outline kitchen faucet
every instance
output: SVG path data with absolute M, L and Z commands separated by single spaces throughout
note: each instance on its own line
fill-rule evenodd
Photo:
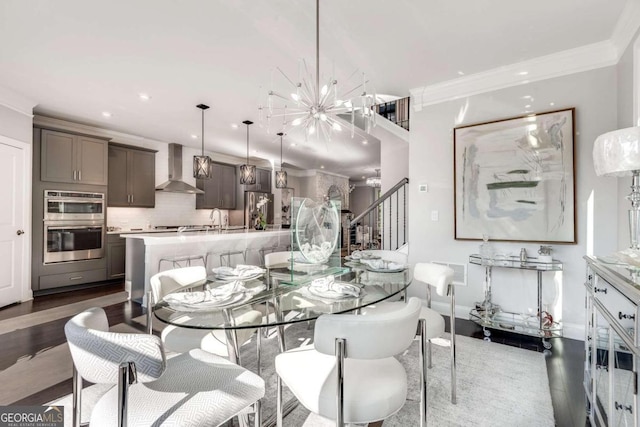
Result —
M 211 211 L 210 215 L 210 219 L 212 223 L 212 226 L 214 229 L 216 224 L 214 216 L 217 211 L 218 214 L 218 227 L 221 228 L 222 228 L 222 223 L 221 225 L 222 220 L 221 216 L 222 216 L 221 210 L 219 208 L 215 208 Z

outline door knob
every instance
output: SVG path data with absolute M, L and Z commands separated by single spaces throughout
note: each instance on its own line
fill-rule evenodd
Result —
M 17 230 L 17 235 L 19 236 L 25 233 L 23 230 Z

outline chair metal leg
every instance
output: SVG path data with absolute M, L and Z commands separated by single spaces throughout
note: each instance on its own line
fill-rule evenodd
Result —
M 147 293 L 147 302 L 146 313 L 147 329 L 149 334 L 153 334 L 152 318 L 153 306 L 153 293 L 150 289 Z
M 451 360 L 451 402 L 455 405 L 457 401 L 456 392 L 456 351 L 455 317 L 455 285 L 449 285 L 449 287 L 451 298 L 450 326 L 450 346 L 451 352 L 450 356 Z
M 427 345 L 426 343 L 427 349 L 427 353 L 426 357 L 427 361 L 427 365 L 428 369 L 431 369 L 432 367 L 432 344 L 430 340 L 427 340 Z
M 277 427 L 283 427 L 283 407 L 282 386 L 282 382 L 281 378 L 277 375 L 277 396 L 276 419 L 276 423 Z
M 344 366 L 346 346 L 346 340 L 343 338 L 335 338 L 335 345 L 336 367 L 337 382 L 336 405 L 337 410 L 336 419 L 336 427 L 344 427 Z
M 73 401 L 72 404 L 73 416 L 72 423 L 73 427 L 80 427 L 81 419 L 81 405 L 82 383 L 82 378 L 79 374 L 74 363 L 72 370 L 72 397 Z
M 261 403 L 259 399 L 254 405 L 255 412 L 254 415 L 254 426 L 257 427 L 261 427 L 262 425 Z
M 118 394 L 118 427 L 126 427 L 127 425 L 128 397 L 129 385 L 136 382 L 136 370 L 134 362 L 124 362 L 119 365 Z
M 427 424 L 427 370 L 428 370 L 426 357 L 427 353 L 427 345 L 428 341 L 426 335 L 427 332 L 425 319 L 419 319 L 418 326 L 418 333 L 420 337 L 420 415 L 420 427 L 425 427 Z

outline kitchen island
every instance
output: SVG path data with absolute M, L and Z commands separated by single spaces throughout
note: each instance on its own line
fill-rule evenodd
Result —
M 126 241 L 125 288 L 129 294 L 129 298 L 146 306 L 146 294 L 149 289 L 150 278 L 158 272 L 173 268 L 172 262 L 163 262 L 160 266 L 160 260 L 181 257 L 203 257 L 198 260 L 194 260 L 190 265 L 202 265 L 205 259 L 208 272 L 212 268 L 220 265 L 220 255 L 225 253 L 242 252 L 246 253 L 246 264 L 261 265 L 260 249 L 267 248 L 278 250 L 286 250 L 291 243 L 290 230 L 226 232 L 222 231 L 210 230 L 208 231 L 136 233 L 121 235 Z M 244 263 L 239 255 L 240 261 L 235 263 Z

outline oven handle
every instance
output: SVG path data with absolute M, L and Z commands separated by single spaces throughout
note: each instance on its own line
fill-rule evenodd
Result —
M 48 203 L 49 201 L 56 202 L 78 203 L 104 203 L 104 199 L 78 199 L 58 198 L 54 198 L 50 197 L 45 199 Z
M 104 227 L 100 225 L 89 225 L 87 226 L 46 226 L 47 231 L 48 230 L 54 230 L 73 229 L 101 229 Z

